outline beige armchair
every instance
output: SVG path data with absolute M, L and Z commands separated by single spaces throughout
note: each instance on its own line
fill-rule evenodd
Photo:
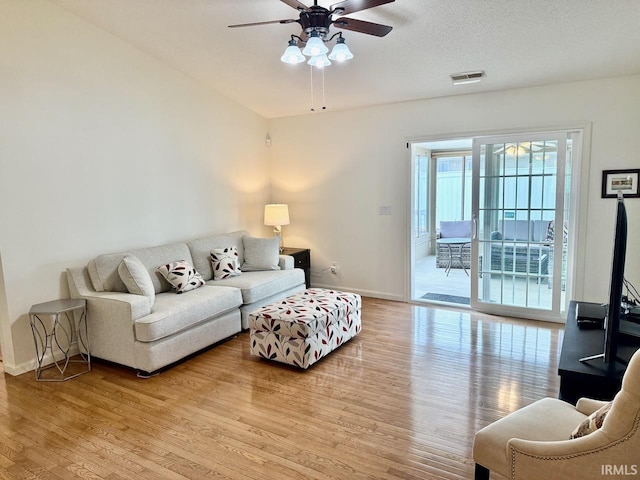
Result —
M 582 398 L 575 406 L 557 399 L 545 398 L 516 411 L 478 431 L 475 437 L 473 448 L 473 457 L 476 463 L 475 480 L 488 479 L 491 470 L 511 479 L 530 479 L 534 480 L 569 479 L 636 478 L 640 477 L 640 349 L 632 357 L 625 373 L 621 390 L 615 397 L 611 408 L 599 430 L 582 437 L 570 440 L 571 434 L 582 421 L 606 402 Z

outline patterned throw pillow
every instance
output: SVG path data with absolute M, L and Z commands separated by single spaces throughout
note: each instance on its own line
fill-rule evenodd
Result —
M 205 283 L 201 275 L 197 272 L 193 266 L 183 260 L 163 265 L 157 269 L 175 289 L 178 294 L 184 293 L 197 288 L 205 284 Z
M 220 280 L 240 275 L 242 273 L 240 269 L 237 247 L 231 245 L 231 247 L 214 249 L 210 253 L 213 270 L 214 280 Z
M 573 439 L 581 437 L 592 433 L 601 428 L 608 412 L 612 406 L 612 402 L 609 402 L 584 419 L 572 433 L 570 438 Z

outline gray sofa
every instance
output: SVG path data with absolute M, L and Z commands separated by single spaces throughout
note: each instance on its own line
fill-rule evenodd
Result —
M 504 271 L 506 272 L 536 274 L 544 276 L 548 275 L 549 251 L 550 249 L 546 239 L 550 220 L 500 220 L 498 226 L 498 230 L 491 233 L 491 239 L 496 241 L 491 244 L 491 269 Z
M 248 314 L 257 308 L 305 289 L 305 277 L 302 269 L 294 269 L 293 256 L 278 256 L 280 270 L 243 271 L 239 276 L 214 281 L 213 267 L 209 255 L 212 249 L 234 246 L 238 249 L 239 265 L 243 263 L 245 255 L 243 238 L 250 235 L 245 230 L 212 236 L 183 243 L 177 243 L 97 256 L 86 267 L 66 269 L 71 298 L 86 298 L 89 342 L 92 356 L 127 366 L 149 374 L 202 349 L 248 328 Z M 157 270 L 159 266 L 182 259 L 195 267 L 205 283 L 202 287 L 177 295 L 171 285 Z M 153 286 L 149 296 L 130 293 L 119 271 L 126 255 L 131 255 L 140 261 L 148 273 Z

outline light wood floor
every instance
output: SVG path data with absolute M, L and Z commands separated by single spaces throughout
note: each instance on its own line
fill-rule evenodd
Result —
M 151 379 L 138 379 L 133 371 L 104 363 L 95 365 L 92 372 L 63 383 L 36 383 L 32 373 L 0 379 L 0 479 L 189 479 L 212 478 L 276 480 L 281 479 L 472 479 L 471 447 L 475 431 L 514 410 L 543 396 L 558 396 L 557 364 L 563 332 L 558 325 L 504 319 L 450 309 L 439 309 L 364 298 L 362 333 L 304 372 L 250 356 L 246 332 Z

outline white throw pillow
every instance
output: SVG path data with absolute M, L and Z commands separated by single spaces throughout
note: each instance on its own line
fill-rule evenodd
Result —
M 280 237 L 264 238 L 258 238 L 243 236 L 244 256 L 244 262 L 241 267 L 241 271 L 279 270 L 279 255 Z
M 138 258 L 132 255 L 126 255 L 122 260 L 118 267 L 118 274 L 125 285 L 129 293 L 140 295 L 147 297 L 152 307 L 155 300 L 155 292 L 153 284 L 149 274 L 146 268 Z
M 178 294 L 184 293 L 197 288 L 205 284 L 205 283 L 202 277 L 195 269 L 195 268 L 185 261 L 181 260 L 160 266 L 157 270 L 161 273 L 174 288 Z
M 220 280 L 240 275 L 242 273 L 240 268 L 237 248 L 234 246 L 214 249 L 210 252 L 211 263 L 212 262 L 214 280 Z

